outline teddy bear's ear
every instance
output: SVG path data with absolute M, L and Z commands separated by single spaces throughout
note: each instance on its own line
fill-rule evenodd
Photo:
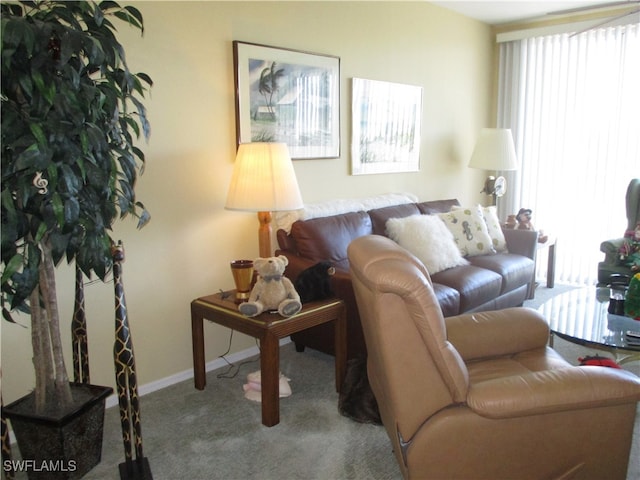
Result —
M 254 270 L 258 270 L 262 268 L 263 267 L 265 263 L 265 260 L 266 259 L 258 257 L 260 258 L 256 258 L 253 263 L 254 263 Z
M 279 255 L 277 258 L 282 262 L 284 267 L 286 267 L 288 264 L 288 258 L 284 255 Z

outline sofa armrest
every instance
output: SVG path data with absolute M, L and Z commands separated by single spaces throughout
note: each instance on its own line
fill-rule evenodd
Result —
M 499 419 L 552 413 L 564 411 L 634 403 L 640 399 L 640 379 L 631 373 L 626 371 L 604 367 L 571 367 L 564 369 L 549 370 L 485 381 L 471 386 L 467 398 L 467 403 L 472 410 L 482 416 L 494 419 Z
M 454 316 L 445 318 L 447 337 L 465 361 L 495 356 L 514 354 L 546 346 L 549 339 L 549 327 L 547 322 L 539 312 L 528 308 L 515 307 L 500 310 Z
M 533 230 L 524 230 L 503 228 L 503 231 L 509 253 L 522 255 L 534 260 L 537 246 L 538 232 Z
M 285 250 L 276 250 L 275 255 L 282 255 L 286 256 L 288 260 L 288 264 L 285 270 L 285 276 L 289 278 L 293 283 L 300 273 L 306 269 L 316 264 L 317 262 L 311 260 L 294 254 L 292 252 Z

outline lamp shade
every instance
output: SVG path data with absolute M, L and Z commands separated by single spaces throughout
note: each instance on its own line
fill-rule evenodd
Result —
M 292 163 L 286 143 L 246 143 L 239 146 L 235 164 L 225 206 L 226 209 L 259 212 L 296 210 L 303 208 L 303 203 Z
M 481 131 L 469 163 L 469 167 L 487 170 L 505 171 L 518 169 L 518 163 L 515 151 L 511 130 L 509 129 L 494 129 L 484 128 Z

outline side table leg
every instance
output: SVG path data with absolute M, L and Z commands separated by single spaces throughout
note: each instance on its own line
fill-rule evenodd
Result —
M 192 341 L 194 377 L 195 388 L 199 390 L 204 390 L 206 383 L 205 361 L 204 346 L 203 317 L 194 311 L 193 306 L 191 314 L 192 318 Z
M 267 333 L 260 340 L 261 383 L 262 415 L 262 423 L 266 426 L 270 427 L 279 423 L 279 344 L 277 336 Z
M 555 272 L 555 252 L 557 239 L 553 244 L 549 246 L 548 256 L 547 275 L 547 288 L 554 288 Z
M 335 343 L 334 347 L 335 353 L 335 373 L 336 391 L 340 392 L 346 373 L 347 351 L 346 310 L 344 306 L 340 310 L 340 312 L 335 321 L 334 329 Z

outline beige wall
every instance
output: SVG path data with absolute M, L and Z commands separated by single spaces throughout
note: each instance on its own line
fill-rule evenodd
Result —
M 424 2 L 130 2 L 140 8 L 145 20 L 145 36 L 140 39 L 130 27 L 118 25 L 132 69 L 150 74 L 155 83 L 147 101 L 153 137 L 145 148 L 148 168 L 139 181 L 138 195 L 152 213 L 152 223 L 136 232 L 134 219 L 127 219 L 116 226 L 115 237 L 124 240 L 127 258 L 123 270 L 140 385 L 147 384 L 192 368 L 189 305 L 193 298 L 233 287 L 227 263 L 230 259 L 257 256 L 257 221 L 254 214 L 226 211 L 223 207 L 235 152 L 235 127 L 232 40 L 239 40 L 339 56 L 341 60 L 341 156 L 337 159 L 295 161 L 295 168 L 305 202 L 317 202 L 335 197 L 346 198 L 401 191 L 416 193 L 422 200 L 457 197 L 463 202 L 485 201 L 479 193 L 485 173 L 466 168 L 478 130 L 493 125 L 491 110 L 493 48 L 490 27 Z M 424 90 L 420 173 L 350 176 L 350 81 L 354 77 L 420 85 Z M 114 385 L 112 354 L 114 322 L 112 285 L 97 283 L 86 288 L 92 383 Z M 29 329 L 2 322 L 2 391 L 5 404 L 27 393 L 33 386 Z M 73 273 L 65 264 L 58 270 L 59 297 L 67 333 L 73 300 Z M 227 350 L 229 330 L 213 325 L 205 325 L 207 362 Z M 253 340 L 236 333 L 233 338 L 232 352 L 254 346 Z

